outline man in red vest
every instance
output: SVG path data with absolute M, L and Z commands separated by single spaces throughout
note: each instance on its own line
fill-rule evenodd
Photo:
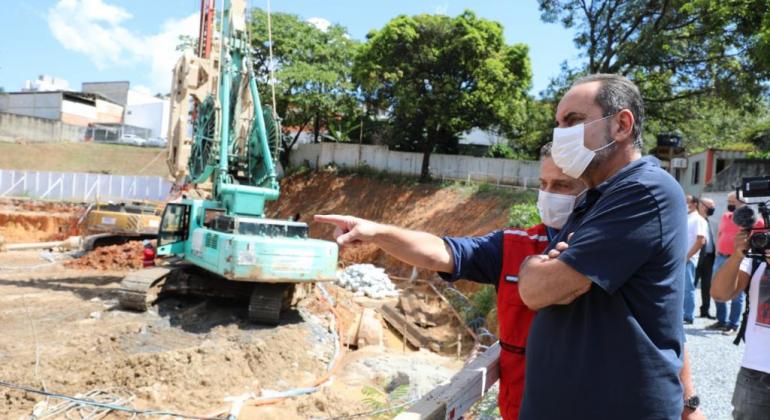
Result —
M 461 278 L 480 283 L 493 284 L 497 290 L 497 305 L 499 340 L 501 345 L 499 408 L 503 419 L 517 419 L 524 386 L 526 344 L 530 325 L 535 314 L 521 300 L 518 289 L 519 266 L 526 257 L 543 253 L 550 241 L 564 224 L 585 189 L 583 182 L 565 175 L 555 164 L 550 155 L 551 144 L 547 143 L 541 151 L 540 186 L 537 207 L 543 223 L 527 228 L 513 227 L 496 231 L 480 237 L 439 237 L 432 234 L 382 224 L 350 216 L 332 215 L 316 215 L 314 220 L 336 225 L 335 235 L 338 245 L 343 246 L 364 243 L 373 243 L 394 257 L 411 265 L 436 271 L 444 280 L 453 281 Z M 682 374 L 682 380 L 690 383 L 688 367 Z

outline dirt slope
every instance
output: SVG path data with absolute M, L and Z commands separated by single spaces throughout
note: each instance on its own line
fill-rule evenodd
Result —
M 78 234 L 78 221 L 85 210 L 84 206 L 76 204 L 25 200 L 21 199 L 0 199 L 0 235 L 5 243 L 19 243 L 40 242 L 62 240 L 70 236 Z
M 287 218 L 299 212 L 300 220 L 310 224 L 310 235 L 315 238 L 332 239 L 333 227 L 312 222 L 313 214 L 347 214 L 418 230 L 423 230 L 442 236 L 480 235 L 506 226 L 509 208 L 513 200 L 523 200 L 523 195 L 474 192 L 472 188 L 443 187 L 437 184 L 394 183 L 384 179 L 352 175 L 343 175 L 323 171 L 300 174 L 284 178 L 281 183 L 281 197 L 278 203 L 270 203 L 267 213 L 273 217 Z M 409 276 L 411 268 L 370 245 L 342 250 L 340 260 L 343 265 L 368 262 L 388 268 L 390 274 Z M 421 271 L 421 277 L 432 276 L 431 272 Z

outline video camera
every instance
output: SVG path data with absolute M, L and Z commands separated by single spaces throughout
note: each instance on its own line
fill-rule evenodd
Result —
M 746 205 L 737 209 L 733 212 L 733 219 L 734 223 L 746 231 L 750 232 L 749 241 L 749 250 L 746 251 L 746 256 L 751 258 L 764 259 L 766 253 L 770 248 L 770 176 L 763 176 L 759 177 L 749 177 L 743 178 L 740 185 L 736 190 L 736 197 Z M 764 222 L 764 228 L 753 228 L 759 216 L 761 216 Z M 746 202 L 744 198 L 761 198 L 756 202 Z M 752 206 L 757 206 L 757 211 L 755 212 Z

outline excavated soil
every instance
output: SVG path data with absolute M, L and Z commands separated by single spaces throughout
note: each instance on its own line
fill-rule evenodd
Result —
M 124 244 L 101 247 L 95 249 L 77 259 L 65 262 L 65 266 L 72 268 L 104 270 L 135 270 L 143 268 L 143 243 L 140 241 L 131 241 Z
M 0 203 L 0 235 L 6 243 L 19 243 L 42 242 L 62 240 L 78 234 L 78 221 L 86 209 L 83 205 L 75 204 L 14 199 L 2 199 Z

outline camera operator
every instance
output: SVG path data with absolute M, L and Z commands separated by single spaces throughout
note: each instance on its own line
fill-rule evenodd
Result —
M 766 420 L 770 412 L 770 286 L 767 267 L 770 260 L 770 251 L 766 245 L 759 249 L 751 247 L 752 258 L 744 256 L 750 249 L 749 243 L 750 229 L 744 229 L 736 235 L 734 242 L 734 252 L 721 267 L 712 282 L 711 295 L 717 301 L 730 301 L 748 288 L 749 302 L 749 310 L 735 344 L 745 332 L 746 348 L 737 379 L 732 400 L 733 408 L 733 418 L 737 420 Z

